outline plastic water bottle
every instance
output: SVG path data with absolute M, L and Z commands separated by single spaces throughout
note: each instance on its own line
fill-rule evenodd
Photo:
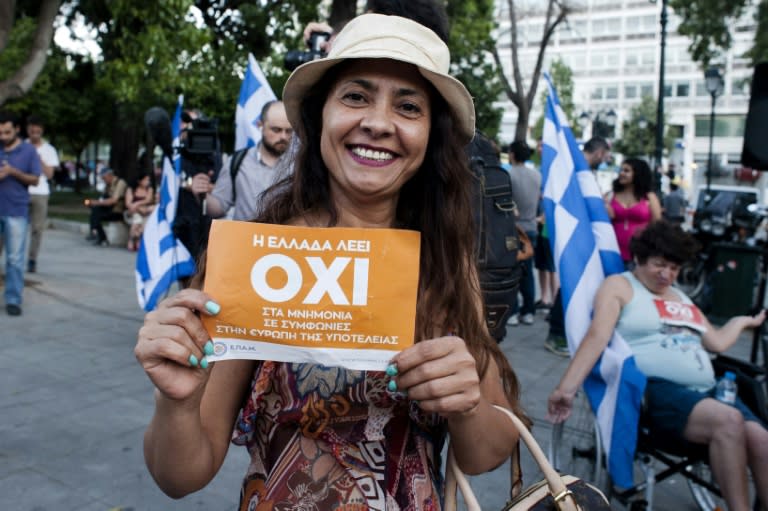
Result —
M 733 405 L 735 402 L 737 391 L 736 375 L 730 371 L 726 371 L 723 377 L 718 382 L 715 389 L 715 398 L 720 401 L 726 404 Z

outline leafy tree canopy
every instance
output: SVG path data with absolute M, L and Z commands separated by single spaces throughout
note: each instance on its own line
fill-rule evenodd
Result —
M 76 119 L 97 130 L 92 137 L 111 138 L 112 164 L 120 174 L 129 174 L 143 137 L 143 113 L 151 106 L 161 106 L 171 112 L 178 94 L 184 93 L 186 106 L 200 108 L 210 117 L 217 117 L 225 151 L 232 149 L 235 103 L 249 52 L 255 55 L 278 97 L 289 73 L 283 68 L 283 56 L 288 49 L 304 49 L 302 31 L 307 22 L 315 20 L 338 20 L 357 13 L 357 0 L 333 0 L 322 3 L 312 0 L 261 0 L 257 2 L 245 0 L 74 0 L 62 5 L 60 25 L 69 28 L 74 37 L 76 27 L 83 24 L 90 29 L 101 51 L 95 62 L 55 47 L 48 51 L 51 61 L 43 70 L 34 89 L 13 104 L 13 108 L 24 113 L 38 112 L 49 120 L 49 133 L 59 138 L 72 127 L 65 122 Z M 450 43 L 456 76 L 463 80 L 476 100 L 479 127 L 492 137 L 498 130 L 501 112 L 493 106 L 502 91 L 493 63 L 486 56 L 493 42 L 489 35 L 494 25 L 492 0 L 446 0 L 453 35 Z M 15 22 L 7 47 L 0 54 L 0 79 L 4 78 L 2 70 L 18 67 L 34 41 L 36 8 L 52 0 L 30 0 L 15 4 Z M 72 150 L 80 144 L 72 139 Z M 84 136 L 92 131 L 78 130 Z
M 582 137 L 582 129 L 578 122 L 578 118 L 573 99 L 573 94 L 574 86 L 572 77 L 573 73 L 569 66 L 559 58 L 551 62 L 549 73 L 562 107 L 569 121 L 569 124 L 575 136 Z M 541 93 L 542 111 L 533 129 L 533 135 L 537 140 L 541 138 L 543 133 L 544 117 L 544 108 L 548 94 L 546 90 Z
M 689 47 L 689 51 L 694 61 L 699 62 L 704 69 L 720 58 L 722 53 L 731 48 L 733 40 L 732 33 L 735 20 L 743 16 L 747 8 L 754 0 L 669 0 L 669 5 L 682 20 L 678 28 L 680 34 L 690 37 L 692 41 Z M 756 34 L 754 46 L 747 54 L 754 64 L 768 59 L 768 14 L 765 0 L 760 0 L 755 18 L 756 22 Z
M 657 110 L 656 100 L 651 96 L 644 96 L 639 103 L 631 108 L 628 119 L 622 123 L 622 136 L 614 142 L 613 149 L 626 157 L 649 157 L 655 153 L 656 114 Z M 664 147 L 668 151 L 673 147 L 674 139 L 667 129 L 664 139 Z M 666 115 L 664 125 L 667 125 Z

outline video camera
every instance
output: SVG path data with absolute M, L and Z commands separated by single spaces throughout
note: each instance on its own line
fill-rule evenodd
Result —
M 187 123 L 191 123 L 191 128 L 186 129 L 183 133 L 180 150 L 182 158 L 182 169 L 189 177 L 201 172 L 207 172 L 211 170 L 217 170 L 219 166 L 217 161 L 220 155 L 220 144 L 218 134 L 218 119 L 196 118 L 194 119 L 184 112 L 181 119 Z
M 311 32 L 308 43 L 309 51 L 291 50 L 286 53 L 284 59 L 284 66 L 287 70 L 292 71 L 300 65 L 313 60 L 326 57 L 327 53 L 321 49 L 322 45 L 329 40 L 331 34 L 327 32 Z

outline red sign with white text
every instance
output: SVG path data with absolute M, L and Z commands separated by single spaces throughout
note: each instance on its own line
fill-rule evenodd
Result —
M 704 333 L 706 329 L 702 313 L 695 304 L 689 304 L 673 301 L 658 299 L 653 300 L 659 314 L 661 322 L 665 324 L 685 327 Z

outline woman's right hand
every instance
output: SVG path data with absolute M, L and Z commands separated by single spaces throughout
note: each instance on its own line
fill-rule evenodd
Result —
M 565 421 L 571 415 L 575 393 L 576 392 L 566 392 L 557 387 L 550 395 L 548 399 L 548 408 L 547 419 L 551 422 L 557 424 Z
M 218 312 L 219 306 L 206 294 L 198 290 L 186 289 L 160 303 L 157 309 L 147 314 L 143 325 L 139 331 L 138 339 L 134 352 L 137 359 L 156 388 L 167 398 L 175 400 L 185 400 L 194 396 L 201 396 L 210 372 L 206 356 L 213 353 L 213 346 L 200 318 L 200 314 L 213 315 Z

